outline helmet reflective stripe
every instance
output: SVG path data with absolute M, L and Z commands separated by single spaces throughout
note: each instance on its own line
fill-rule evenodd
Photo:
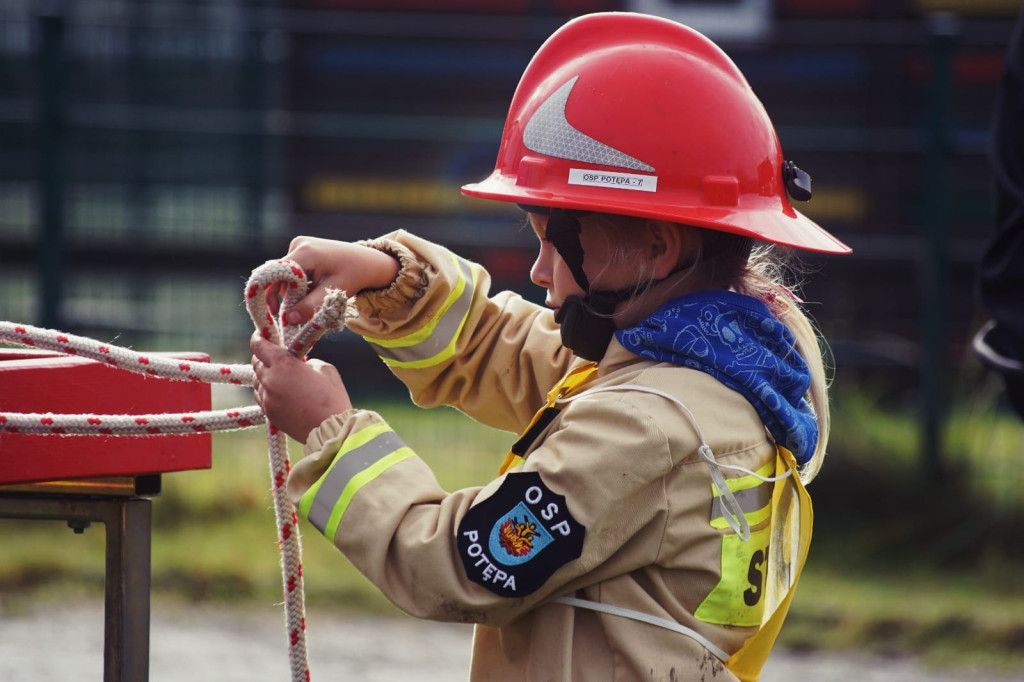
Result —
M 454 356 L 456 343 L 467 318 L 479 278 L 479 269 L 467 261 L 452 255 L 460 277 L 437 313 L 425 326 L 413 333 L 396 339 L 380 339 L 364 337 L 386 364 L 393 367 L 420 368 L 434 366 Z
M 523 138 L 524 146 L 535 152 L 559 158 L 601 165 L 620 167 L 651 172 L 655 170 L 652 166 L 613 148 L 573 128 L 566 118 L 565 108 L 570 93 L 579 76 L 568 81 L 551 95 L 534 113 L 524 129 Z
M 358 431 L 345 439 L 330 468 L 301 498 L 298 511 L 329 539 L 333 540 L 343 516 L 351 500 L 359 489 L 402 460 L 415 456 L 414 452 L 385 424 L 378 423 Z

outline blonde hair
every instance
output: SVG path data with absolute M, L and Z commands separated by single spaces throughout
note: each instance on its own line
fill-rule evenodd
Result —
M 799 476 L 805 484 L 813 480 L 820 470 L 830 435 L 830 417 L 828 395 L 830 369 L 827 364 L 828 347 L 815 325 L 787 284 L 792 274 L 798 271 L 798 261 L 792 252 L 773 245 L 763 245 L 753 249 L 741 276 L 734 286 L 735 290 L 763 301 L 777 318 L 793 332 L 797 351 L 807 364 L 811 382 L 806 396 L 816 417 L 818 425 L 818 438 L 815 450 L 810 459 L 800 467 Z
M 820 470 L 829 438 L 830 422 L 828 395 L 829 379 L 827 361 L 827 346 L 812 320 L 790 289 L 796 286 L 795 277 L 802 270 L 799 261 L 792 250 L 755 240 L 749 237 L 713 230 L 680 225 L 679 229 L 695 229 L 701 238 L 698 253 L 681 254 L 689 266 L 703 265 L 710 268 L 712 279 L 718 287 L 754 297 L 764 302 L 776 318 L 792 331 L 797 351 L 809 367 L 810 383 L 806 397 L 815 415 L 818 426 L 818 438 L 815 450 L 809 460 L 800 467 L 799 474 L 803 483 L 810 483 Z M 599 228 L 613 246 L 611 263 L 634 262 L 639 276 L 635 289 L 638 296 L 654 285 L 653 272 L 644 269 L 645 260 L 639 257 L 651 229 L 651 219 L 596 213 L 583 216 Z

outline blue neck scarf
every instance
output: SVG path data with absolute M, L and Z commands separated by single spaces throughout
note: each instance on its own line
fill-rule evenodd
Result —
M 706 372 L 728 387 L 741 393 L 753 406 L 776 442 L 790 450 L 801 465 L 807 462 L 813 454 L 818 438 L 817 422 L 805 396 L 810 385 L 810 373 L 805 361 L 797 352 L 792 332 L 772 314 L 764 303 L 752 297 L 725 291 L 699 291 L 671 300 L 636 326 L 617 331 L 615 336 L 626 349 L 639 356 L 659 361 L 667 361 Z

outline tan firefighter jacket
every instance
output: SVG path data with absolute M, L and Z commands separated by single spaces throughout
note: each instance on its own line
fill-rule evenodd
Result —
M 613 340 L 604 358 L 579 386 L 561 391 L 578 397 L 558 405 L 531 428 L 536 439 L 520 446 L 526 461 L 510 456 L 505 473 L 477 488 L 443 491 L 431 471 L 377 413 L 355 409 L 326 420 L 307 438 L 306 457 L 295 465 L 287 485 L 300 513 L 327 537 L 399 608 L 423 619 L 475 623 L 471 680 L 727 680 L 736 678 L 699 638 L 727 657 L 756 631 L 764 616 L 773 485 L 737 471 L 721 469 L 751 531 L 746 543 L 730 528 L 712 481 L 711 465 L 698 455 L 702 435 L 717 462 L 768 475 L 776 474 L 777 449 L 752 406 L 741 396 L 703 372 L 639 358 Z M 506 291 L 489 298 L 489 276 L 482 268 L 422 239 L 399 231 L 370 245 L 394 254 L 403 266 L 391 288 L 357 297 L 359 316 L 348 325 L 370 343 L 422 406 L 452 405 L 482 423 L 516 433 L 526 431 L 551 390 L 569 370 L 587 365 L 564 348 L 551 312 Z M 636 618 L 636 613 L 694 630 L 698 639 Z M 627 615 L 594 611 L 594 605 L 627 610 Z M 664 392 L 677 401 L 635 387 Z

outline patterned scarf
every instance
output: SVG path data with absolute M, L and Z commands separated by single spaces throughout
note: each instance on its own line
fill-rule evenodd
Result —
M 753 406 L 776 442 L 790 450 L 801 465 L 807 462 L 813 454 L 818 438 L 817 422 L 805 396 L 810 385 L 810 372 L 804 360 L 797 352 L 792 332 L 773 315 L 764 303 L 752 297 L 725 291 L 699 291 L 672 300 L 634 327 L 616 331 L 616 337 L 625 348 L 639 356 L 659 361 L 667 361 L 706 372 L 728 387 L 741 393 Z

